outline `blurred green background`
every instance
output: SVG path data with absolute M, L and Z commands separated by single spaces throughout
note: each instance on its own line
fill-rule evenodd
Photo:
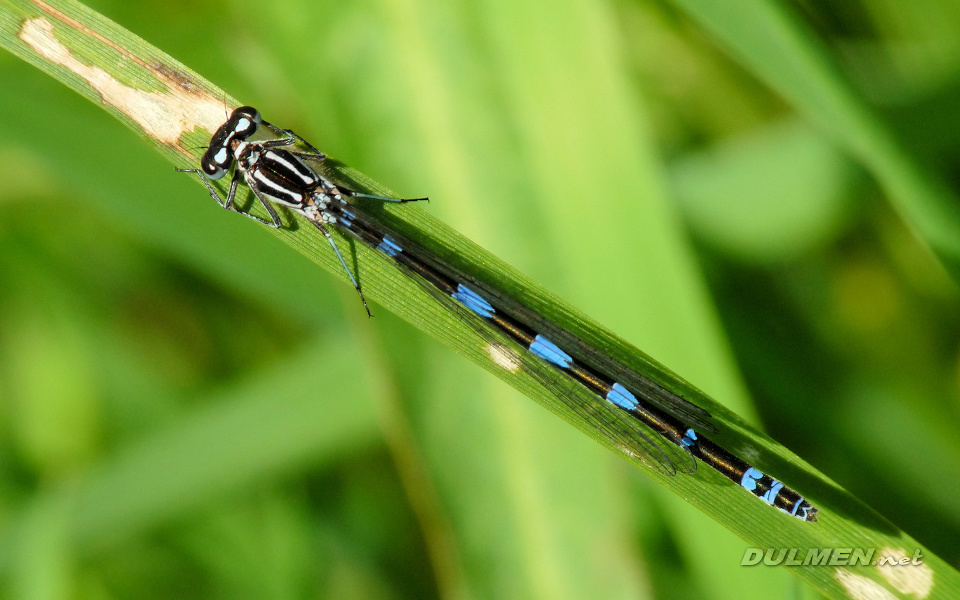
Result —
M 36 69 L 0 53 L 0 533 L 0 593 L 10 598 L 756 598 L 815 597 L 783 569 L 739 567 L 744 543 L 534 403 L 374 305 L 376 319 L 366 319 L 353 292 L 247 219 L 227 213 L 111 117 Z M 948 273 L 896 213 L 872 176 L 673 3 L 624 0 L 606 2 L 361 0 L 354 2 L 172 2 L 147 4 L 100 0 L 87 3 L 331 154 L 407 196 L 430 195 L 428 210 L 527 273 L 758 425 L 955 566 L 960 558 L 958 395 L 958 289 Z M 798 0 L 785 6 L 875 113 L 919 163 L 955 185 L 960 154 L 960 8 L 947 0 L 911 2 Z

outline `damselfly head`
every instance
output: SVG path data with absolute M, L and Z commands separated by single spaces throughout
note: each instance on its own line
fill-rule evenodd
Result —
M 234 110 L 225 123 L 219 127 L 212 137 L 208 148 L 201 160 L 201 167 L 205 175 L 209 178 L 215 180 L 222 178 L 232 165 L 238 144 L 244 141 L 256 132 L 262 120 L 261 114 L 257 109 L 247 106 L 243 106 Z

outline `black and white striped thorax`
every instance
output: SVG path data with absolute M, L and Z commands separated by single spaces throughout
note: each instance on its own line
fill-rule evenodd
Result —
M 261 143 L 242 141 L 235 144 L 234 153 L 245 182 L 251 189 L 271 202 L 288 207 L 302 214 L 312 221 L 333 222 L 325 212 L 332 203 L 343 202 L 341 193 L 337 186 L 319 174 L 294 154 L 282 148 L 265 148 Z

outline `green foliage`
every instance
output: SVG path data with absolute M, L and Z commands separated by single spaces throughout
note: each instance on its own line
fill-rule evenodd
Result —
M 375 256 L 357 248 L 355 259 L 378 316 L 367 322 L 353 293 L 302 257 L 335 267 L 321 240 L 302 227 L 279 236 L 216 207 L 202 191 L 101 111 L 6 53 L 0 59 L 0 160 L 0 441 L 0 566 L 10 595 L 162 597 L 592 597 L 782 597 L 796 582 L 780 569 L 738 567 L 744 545 L 700 511 L 705 511 L 757 547 L 893 547 L 911 555 L 919 544 L 716 405 L 709 405 L 741 451 L 806 492 L 825 513 L 816 526 L 787 520 L 709 472 L 663 482 L 696 504 L 698 511 L 548 414 L 391 316 L 386 307 L 490 368 L 475 340 Z M 717 3 L 677 0 L 683 12 L 647 3 L 523 3 L 488 0 L 445 6 L 417 1 L 257 3 L 239 0 L 156 6 L 95 2 L 91 6 L 357 169 L 376 175 L 406 196 L 431 195 L 428 211 L 515 264 L 742 415 L 750 412 L 736 357 L 768 430 L 942 557 L 957 563 L 956 469 L 957 292 L 924 243 L 955 272 L 955 201 L 945 182 L 958 146 L 943 130 L 953 121 L 960 59 L 946 4 L 930 0 L 892 12 L 880 1 L 862 0 L 857 13 L 806 2 L 803 22 L 767 2 Z M 635 363 L 644 358 L 421 210 L 393 212 L 423 242 L 445 250 Z M 85 12 L 80 20 L 201 96 L 220 92 L 114 24 Z M 74 74 L 45 64 L 16 41 L 22 19 L 49 5 L 0 1 L 1 44 L 100 103 L 101 97 Z M 875 569 L 818 567 L 798 573 L 833 598 L 868 585 L 919 598 Z M 104 68 L 125 85 L 165 92 L 121 52 L 103 52 L 67 26 L 57 27 L 76 56 Z M 193 161 L 209 132 L 200 129 L 160 152 L 180 166 Z M 956 572 L 928 552 L 933 598 L 956 594 Z M 520 380 L 512 382 L 549 405 L 541 390 Z M 878 199 L 889 198 L 906 226 Z M 340 173 L 375 185 L 346 167 Z

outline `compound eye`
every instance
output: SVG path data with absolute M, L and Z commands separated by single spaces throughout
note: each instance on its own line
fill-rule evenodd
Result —
M 232 163 L 233 158 L 230 152 L 226 146 L 222 145 L 220 146 L 211 146 L 211 148 L 206 151 L 204 158 L 210 163 L 217 166 L 222 169 L 227 169 Z
M 249 106 L 242 106 L 235 110 L 234 114 L 240 113 L 248 117 L 252 120 L 258 125 L 262 122 L 262 118 L 259 110 L 253 107 Z
M 209 155 L 205 154 L 201 161 L 201 167 L 205 175 L 210 179 L 217 180 L 223 177 L 226 171 L 225 167 L 216 163 Z
M 260 113 L 257 109 L 249 106 L 244 106 L 235 109 L 231 116 L 232 128 L 236 136 L 242 139 L 249 137 L 255 133 L 262 120 Z

